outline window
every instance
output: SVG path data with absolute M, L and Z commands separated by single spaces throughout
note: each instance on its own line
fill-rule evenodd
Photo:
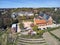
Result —
M 46 29 L 44 28 L 43 28 L 44 30 Z

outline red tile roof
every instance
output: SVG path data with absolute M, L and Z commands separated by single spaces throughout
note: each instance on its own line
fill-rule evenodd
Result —
M 46 20 L 39 20 L 35 19 L 36 24 L 46 24 L 47 23 Z

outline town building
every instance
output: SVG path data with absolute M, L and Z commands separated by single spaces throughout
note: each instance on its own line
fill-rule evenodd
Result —
M 21 16 L 33 16 L 34 14 L 34 13 L 30 11 L 28 12 L 25 11 L 22 11 L 18 12 L 18 15 Z
M 53 20 L 51 16 L 44 13 L 40 13 L 37 17 L 34 18 L 34 25 L 38 25 L 38 28 L 42 30 L 49 28 L 47 27 L 52 27 L 54 23 L 53 24 Z
M 11 29 L 12 34 L 14 32 L 19 32 L 17 33 L 21 32 L 21 30 L 19 26 L 19 23 L 14 23 L 16 24 L 12 24 Z
M 34 18 L 34 25 L 41 25 L 39 26 L 49 25 L 53 24 L 53 20 L 52 17 L 46 14 L 39 14 L 38 16 Z

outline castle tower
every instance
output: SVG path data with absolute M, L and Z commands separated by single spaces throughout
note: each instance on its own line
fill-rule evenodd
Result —
M 36 25 L 36 22 L 34 17 L 34 25 Z

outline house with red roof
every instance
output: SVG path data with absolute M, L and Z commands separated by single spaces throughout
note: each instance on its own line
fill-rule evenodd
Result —
M 52 17 L 46 14 L 42 14 L 44 13 L 40 14 L 36 17 L 34 19 L 34 25 L 38 25 L 42 26 L 49 25 L 53 24 L 53 20 Z

